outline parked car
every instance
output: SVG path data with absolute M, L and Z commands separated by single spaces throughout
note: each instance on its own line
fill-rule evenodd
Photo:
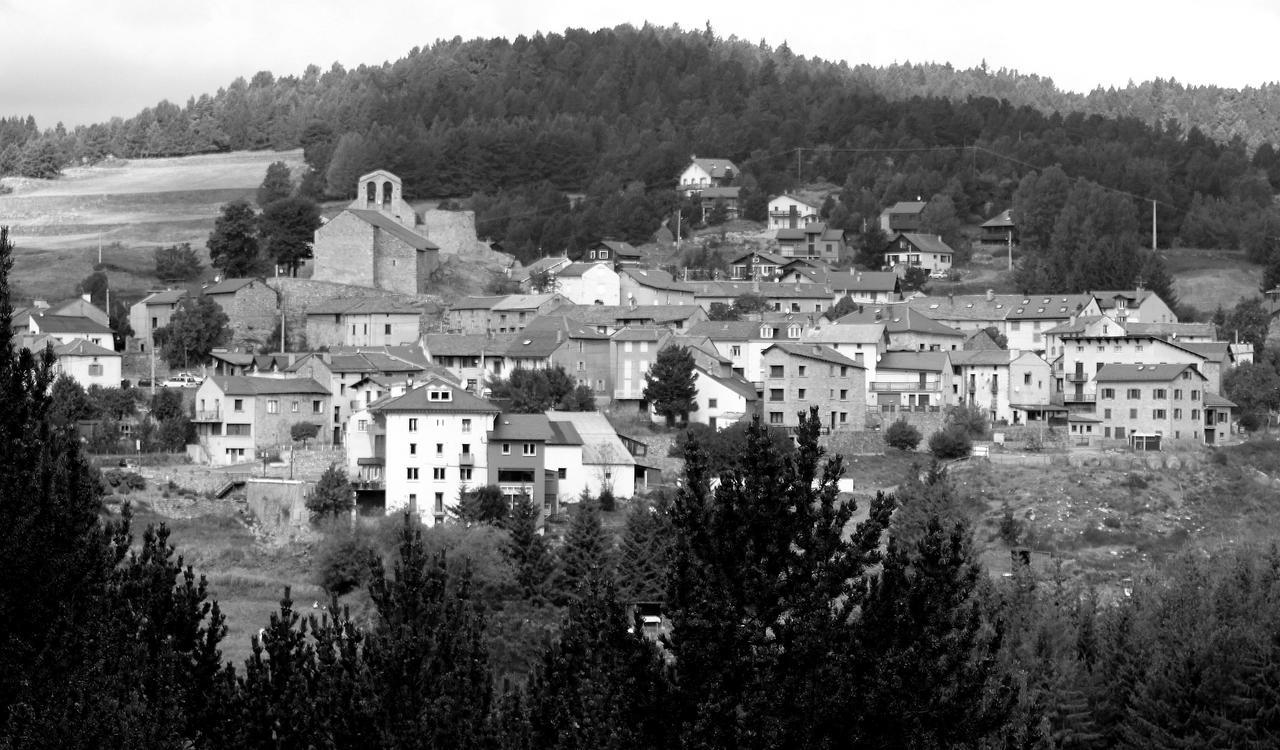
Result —
M 172 375 L 162 383 L 162 387 L 177 387 L 181 388 L 190 387 L 198 387 L 204 379 L 192 373 L 188 372 L 180 372 Z

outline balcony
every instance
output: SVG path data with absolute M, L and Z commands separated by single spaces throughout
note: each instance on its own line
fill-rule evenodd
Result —
M 910 392 L 940 392 L 942 388 L 941 380 L 927 380 L 923 382 L 895 382 L 873 381 L 870 388 L 874 392 L 899 393 Z
M 461 453 L 458 460 L 459 466 L 474 466 L 475 462 L 475 458 L 474 454 L 468 453 Z
M 358 479 L 351 482 L 353 489 L 357 491 L 378 491 L 385 490 L 385 482 L 380 479 Z
M 1077 372 L 1072 372 L 1066 373 L 1064 377 L 1067 382 L 1074 382 L 1085 383 L 1092 379 L 1088 373 L 1076 371 Z
M 1097 399 L 1097 393 L 1075 393 L 1067 392 L 1062 394 L 1063 403 L 1094 403 Z
M 220 410 L 196 410 L 192 421 L 197 422 L 221 422 L 222 419 Z

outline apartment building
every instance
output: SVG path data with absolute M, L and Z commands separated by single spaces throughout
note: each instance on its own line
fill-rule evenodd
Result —
M 1154 365 L 1108 364 L 1098 371 L 1095 380 L 1097 387 L 1097 408 L 1093 416 L 1099 420 L 1103 440 L 1123 441 L 1130 447 L 1142 450 L 1158 450 L 1167 445 L 1195 445 L 1203 442 L 1206 425 L 1205 408 L 1206 379 L 1192 364 L 1158 364 Z
M 328 388 L 310 377 L 211 376 L 206 378 L 196 391 L 193 422 L 195 427 L 197 451 L 200 459 L 216 466 L 256 460 L 259 450 L 284 447 L 292 443 L 291 427 L 299 422 L 321 426 L 315 440 L 321 445 L 331 444 L 331 434 L 326 428 L 332 399 Z
M 765 376 L 761 408 L 765 423 L 782 427 L 793 433 L 798 426 L 800 414 L 808 414 L 811 407 L 816 407 L 825 431 L 864 429 L 866 408 L 865 368 L 860 364 L 828 347 L 815 344 L 799 344 L 779 343 L 764 349 L 762 360 Z

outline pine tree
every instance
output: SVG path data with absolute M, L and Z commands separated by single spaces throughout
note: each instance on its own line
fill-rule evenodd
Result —
M 321 475 L 306 503 L 314 522 L 322 520 L 327 516 L 336 518 L 349 513 L 355 506 L 354 494 L 345 470 L 332 462 Z
M 655 362 L 645 374 L 646 386 L 642 395 L 656 413 L 664 417 L 668 426 L 674 426 L 677 416 L 683 422 L 687 422 L 689 413 L 697 408 L 696 400 L 697 390 L 693 356 L 686 348 L 676 345 L 668 345 L 658 352 Z
M 634 501 L 628 513 L 620 544 L 617 575 L 621 597 L 628 602 L 657 602 L 665 600 L 666 575 L 670 564 L 672 532 L 669 513 L 669 503 L 660 495 L 658 502 L 653 504 L 638 500 Z
M 581 587 L 593 572 L 611 573 L 611 543 L 602 526 L 599 508 L 593 499 L 585 496 L 574 508 L 564 545 L 559 551 L 560 564 L 557 573 L 553 594 L 555 603 L 562 605 L 571 603 L 579 598 Z
M 220 270 L 226 277 L 242 277 L 254 275 L 263 265 L 259 252 L 257 217 L 251 205 L 246 200 L 237 200 L 224 205 L 220 214 L 215 220 L 214 229 L 209 236 L 207 243 L 212 265 Z
M 548 597 L 552 578 L 556 571 L 556 564 L 544 537 L 538 530 L 539 511 L 527 495 L 522 494 L 514 501 L 507 527 L 510 534 L 507 554 L 516 568 L 516 578 L 525 599 L 535 604 L 542 604 Z
M 290 169 L 283 161 L 277 161 L 270 164 L 267 169 L 263 181 L 257 190 L 256 201 L 260 209 L 265 209 L 268 205 L 282 199 L 290 197 L 293 193 L 292 177 Z

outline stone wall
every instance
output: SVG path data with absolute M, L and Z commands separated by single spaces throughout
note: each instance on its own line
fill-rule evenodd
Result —
M 440 247 L 440 255 L 469 255 L 488 249 L 486 244 L 477 241 L 474 212 L 470 211 L 449 211 L 434 209 L 421 210 L 423 225 L 414 228 Z
M 260 525 L 270 533 L 289 536 L 305 536 L 309 525 L 309 513 L 304 503 L 310 490 L 307 483 L 295 480 L 253 478 L 246 481 L 246 496 L 249 510 Z
M 279 320 L 278 298 L 277 292 L 262 280 L 255 281 L 231 294 L 211 295 L 228 316 L 233 334 L 232 345 L 258 345 L 270 338 Z
M 335 217 L 316 231 L 313 249 L 314 258 L 312 276 L 313 280 L 370 287 L 376 286 L 373 255 L 374 241 L 374 227 L 352 214 L 344 212 Z
M 269 279 L 268 284 L 280 292 L 285 309 L 289 333 L 289 351 L 303 350 L 303 340 L 306 328 L 306 310 L 317 303 L 338 299 L 378 297 L 407 302 L 430 302 L 440 306 L 441 298 L 434 295 L 404 295 L 384 290 L 310 279 L 282 277 Z M 433 315 L 432 320 L 439 316 Z

